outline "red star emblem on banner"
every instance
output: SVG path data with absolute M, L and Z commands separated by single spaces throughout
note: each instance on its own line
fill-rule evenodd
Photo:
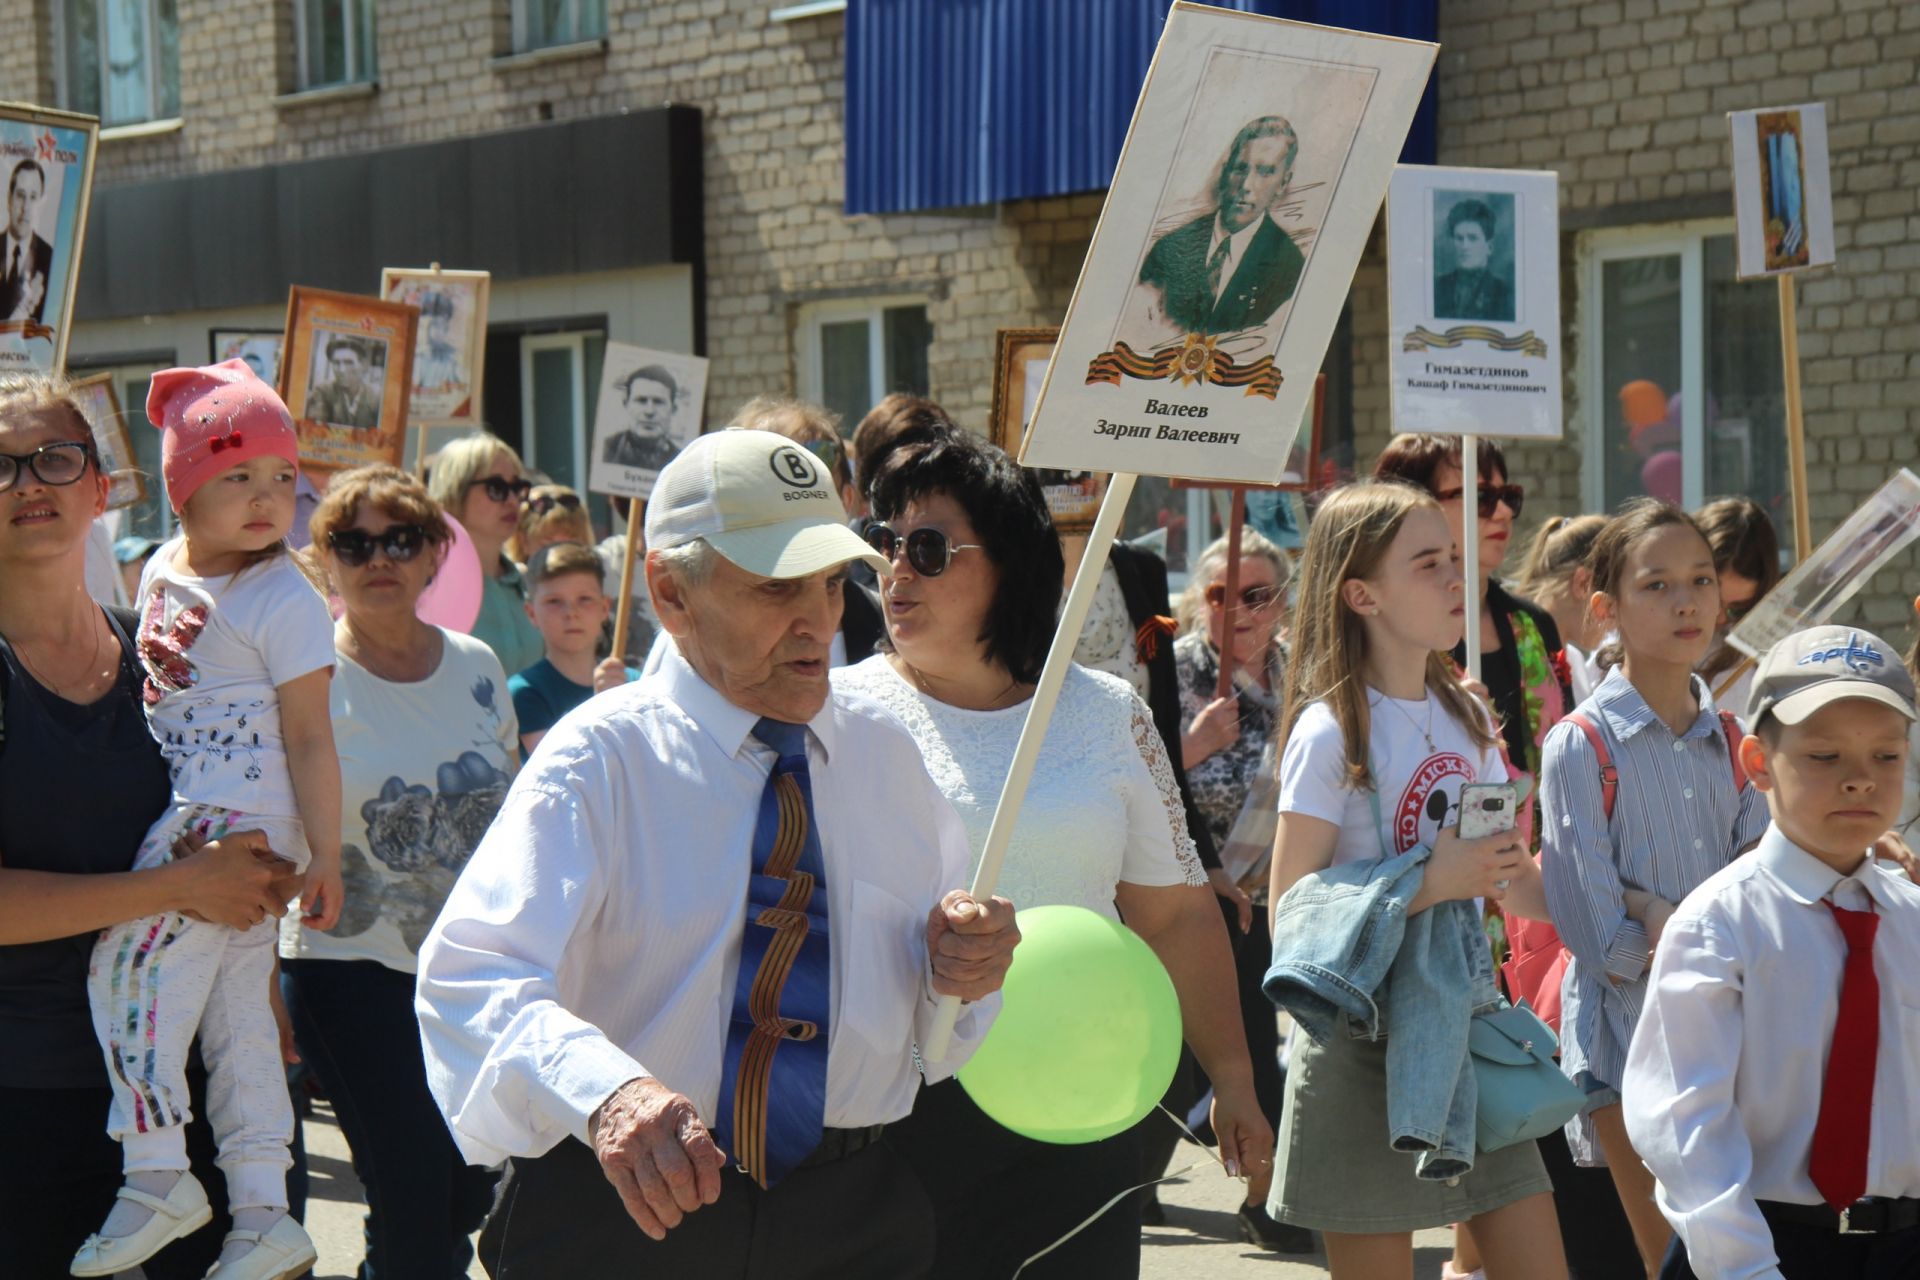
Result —
M 37 140 L 39 158 L 43 160 L 52 160 L 56 146 L 56 138 L 50 131 L 44 131 Z

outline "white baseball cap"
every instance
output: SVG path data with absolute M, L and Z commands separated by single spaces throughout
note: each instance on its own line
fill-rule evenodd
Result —
M 645 534 L 648 549 L 668 550 L 702 538 L 731 563 L 761 577 L 781 579 L 802 577 L 860 559 L 885 574 L 892 566 L 847 526 L 846 512 L 821 462 L 786 437 L 767 431 L 729 429 L 698 436 L 661 470 L 646 507 Z

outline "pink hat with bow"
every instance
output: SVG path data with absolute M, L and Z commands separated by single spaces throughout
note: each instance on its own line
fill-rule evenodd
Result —
M 197 488 L 225 470 L 256 457 L 279 457 L 298 468 L 298 444 L 292 417 L 275 391 L 257 377 L 242 359 L 230 359 L 214 366 L 167 369 L 152 376 L 147 406 L 148 419 L 163 432 L 162 470 L 170 505 L 177 514 Z

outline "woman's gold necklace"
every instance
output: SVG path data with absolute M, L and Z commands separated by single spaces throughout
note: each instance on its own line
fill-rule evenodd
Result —
M 1018 702 L 1019 698 L 1008 700 L 1008 695 L 1015 692 L 1021 683 L 1015 678 L 1010 677 L 1008 684 L 992 698 L 988 700 L 988 706 L 973 709 L 990 711 L 1003 709 L 1012 702 Z M 939 701 L 946 702 L 930 686 L 924 674 L 915 666 L 903 658 L 901 663 L 906 669 L 914 686 L 925 695 Z
M 1434 698 L 1430 691 L 1426 700 L 1427 707 L 1427 725 L 1423 728 L 1419 721 L 1414 719 L 1397 700 L 1383 693 L 1382 700 L 1393 706 L 1424 738 L 1429 753 L 1435 752 L 1437 748 L 1432 735 L 1433 706 Z
M 83 670 L 77 677 L 55 681 L 43 672 L 28 654 L 24 645 L 16 643 L 13 648 L 40 684 L 62 699 L 70 701 L 68 691 L 85 692 L 94 680 L 110 681 L 116 673 L 118 663 L 110 664 L 95 677 L 93 673 L 100 667 L 104 638 L 101 633 L 103 624 L 97 620 L 94 627 L 96 644 Z

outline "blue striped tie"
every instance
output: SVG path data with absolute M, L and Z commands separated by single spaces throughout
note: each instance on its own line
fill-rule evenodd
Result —
M 778 753 L 759 805 L 741 957 L 726 1047 L 716 1137 L 743 1170 L 764 1188 L 774 1185 L 819 1146 L 823 1133 L 828 1058 L 831 973 L 824 863 L 814 819 L 804 726 L 761 718 L 752 735 Z

